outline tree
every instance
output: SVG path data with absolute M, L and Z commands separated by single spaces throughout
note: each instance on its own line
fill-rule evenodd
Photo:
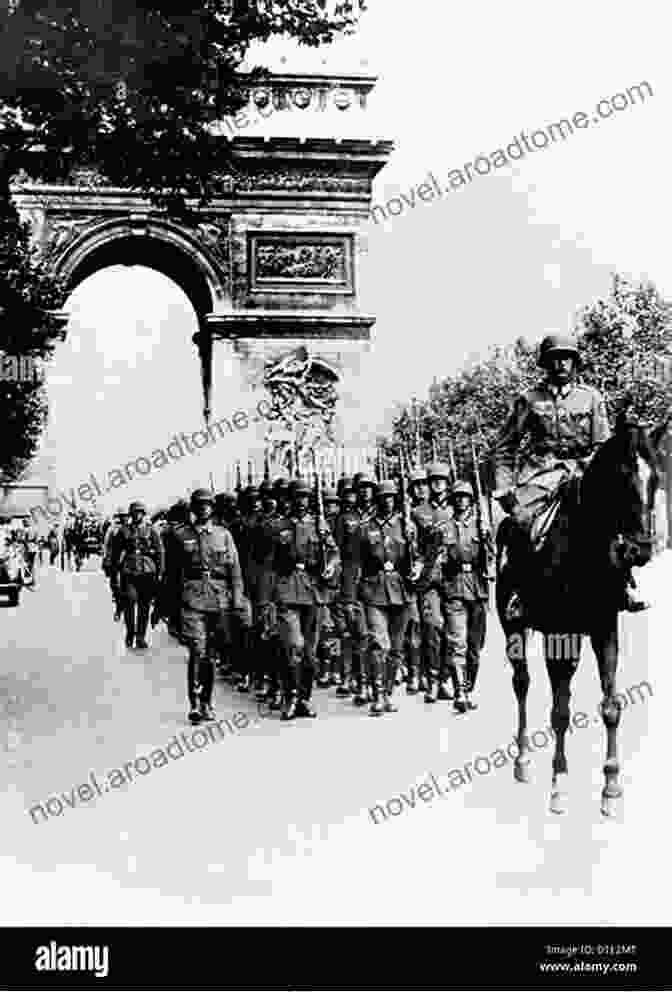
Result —
M 659 424 L 672 408 L 672 306 L 664 300 L 651 282 L 633 283 L 615 274 L 609 295 L 590 304 L 578 313 L 575 330 L 581 361 L 580 381 L 599 389 L 605 395 L 609 417 L 612 424 L 619 411 L 627 406 L 641 420 L 651 426 Z M 472 440 L 475 444 L 485 483 L 494 488 L 490 457 L 495 439 L 516 396 L 532 387 L 540 378 L 536 348 L 521 338 L 509 346 L 493 348 L 486 358 L 432 386 L 427 400 L 420 404 L 406 404 L 395 422 L 393 436 L 384 447 L 396 458 L 401 444 L 422 463 L 435 455 L 445 459 L 453 453 L 458 474 L 470 476 L 473 472 Z
M 37 261 L 30 243 L 29 226 L 20 222 L 16 209 L 6 195 L 0 198 L 0 351 L 3 356 L 22 356 L 42 360 L 49 358 L 60 333 L 61 324 L 56 312 L 65 302 L 64 287 L 51 277 L 44 264 Z M 19 476 L 34 454 L 45 421 L 47 410 L 43 384 L 38 376 L 34 381 L 14 380 L 3 375 L 0 381 L 0 421 L 3 425 L 0 437 L 0 476 L 12 480 Z
M 0 168 L 0 186 L 20 170 L 42 178 L 55 178 L 67 173 L 72 164 L 94 164 L 112 181 L 150 193 L 164 205 L 182 205 L 185 194 L 207 200 L 214 161 L 221 166 L 227 143 L 213 133 L 213 123 L 240 109 L 245 101 L 237 71 L 252 42 L 287 35 L 310 47 L 325 44 L 354 27 L 365 0 L 184 0 L 179 5 L 160 0 L 11 0 L 0 16 L 0 65 L 0 127 L 4 156 Z M 253 83 L 263 76 L 260 67 L 250 76 Z

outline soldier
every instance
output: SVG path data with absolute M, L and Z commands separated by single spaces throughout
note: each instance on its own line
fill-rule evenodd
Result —
M 371 715 L 376 716 L 398 710 L 392 699 L 395 687 L 397 669 L 402 659 L 403 640 L 408 620 L 408 609 L 411 599 L 406 581 L 409 570 L 409 547 L 405 537 L 402 519 L 395 506 L 397 494 L 396 484 L 391 481 L 382 481 L 378 491 L 378 506 L 374 515 L 361 523 L 359 532 L 361 573 L 360 594 L 365 613 L 368 633 L 368 660 L 369 676 L 372 692 Z
M 108 581 L 114 605 L 114 621 L 116 622 L 121 618 L 123 610 L 123 598 L 119 587 L 118 576 L 112 569 L 112 554 L 115 540 L 126 521 L 126 516 L 123 510 L 117 509 L 106 531 L 103 543 L 102 570 Z
M 163 578 L 164 566 L 164 548 L 159 534 L 146 519 L 146 508 L 143 502 L 135 501 L 129 505 L 130 523 L 123 526 L 113 540 L 110 566 L 115 585 L 121 588 L 126 629 L 126 647 L 132 648 L 135 640 L 136 648 L 145 650 L 148 646 L 146 636 L 151 606 Z
M 213 523 L 214 495 L 206 489 L 198 489 L 191 495 L 191 509 L 195 518 L 195 523 L 188 522 L 173 532 L 174 545 L 169 556 L 166 580 L 173 588 L 178 587 L 181 594 L 181 634 L 189 649 L 187 688 L 190 708 L 189 719 L 192 724 L 215 719 L 212 703 L 214 680 L 213 637 L 230 639 L 230 623 L 231 613 L 245 613 L 242 574 L 237 550 L 230 531 Z
M 533 525 L 553 503 L 561 485 L 571 479 L 580 478 L 598 447 L 610 436 L 605 400 L 597 390 L 576 381 L 579 359 L 578 349 L 569 337 L 548 334 L 542 341 L 539 350 L 539 365 L 545 372 L 545 378 L 536 388 L 518 398 L 500 434 L 495 451 L 496 482 L 497 491 L 493 494 L 509 517 L 505 539 L 512 559 L 519 557 L 518 582 L 524 570 L 524 561 L 530 550 L 530 534 Z M 507 619 L 525 619 L 525 590 L 520 586 L 512 594 L 505 608 Z M 622 608 L 633 612 L 646 608 L 646 604 L 635 598 L 626 584 Z M 522 457 L 518 458 L 523 440 L 527 441 Z
M 409 608 L 409 620 L 405 636 L 405 654 L 407 670 L 406 689 L 407 694 L 417 694 L 421 685 L 420 678 L 422 674 L 424 684 L 424 665 L 421 667 L 422 631 L 420 598 L 417 591 L 413 591 Z M 410 472 L 409 483 L 409 491 L 412 507 L 415 512 L 420 506 L 428 510 L 430 490 L 428 477 L 425 469 L 417 469 Z
M 160 614 L 165 618 L 168 633 L 181 643 L 181 592 L 177 578 L 177 569 L 172 563 L 172 558 L 179 550 L 175 537 L 180 528 L 191 523 L 191 518 L 189 502 L 182 498 L 169 508 L 167 519 L 167 525 L 162 535 L 165 555 L 165 578 L 159 592 L 159 599 L 158 606 Z
M 368 700 L 365 674 L 366 628 L 363 609 L 358 594 L 360 574 L 359 549 L 359 527 L 362 519 L 357 504 L 357 495 L 353 480 L 344 476 L 340 481 L 341 495 L 341 510 L 334 524 L 334 537 L 339 550 L 341 562 L 341 577 L 340 594 L 332 608 L 337 630 L 341 638 L 342 676 L 336 695 L 345 698 L 353 694 L 355 705 L 365 705 Z
M 318 631 L 318 610 L 321 603 L 320 582 L 331 578 L 338 562 L 338 551 L 326 525 L 321 533 L 320 523 L 309 511 L 311 489 L 304 481 L 297 481 L 294 487 L 294 504 L 292 516 L 281 516 L 272 528 L 272 547 L 263 575 L 261 605 L 266 606 L 272 602 L 276 604 L 279 634 L 284 650 L 283 693 L 282 719 L 287 721 L 299 717 L 315 717 L 316 713 L 311 704 Z
M 451 494 L 454 507 L 454 517 L 439 533 L 437 555 L 426 566 L 429 571 L 426 583 L 434 597 L 434 609 L 440 610 L 444 624 L 443 649 L 439 679 L 442 688 L 450 672 L 453 676 L 455 685 L 454 709 L 460 714 L 477 707 L 471 698 L 478 672 L 480 655 L 485 640 L 486 626 L 486 608 L 489 596 L 488 579 L 493 550 L 491 536 L 480 524 L 474 511 L 474 492 L 469 482 L 459 481 L 453 485 Z M 439 688 L 439 698 L 448 698 Z
M 36 585 L 36 576 L 35 561 L 37 556 L 39 540 L 37 530 L 34 525 L 30 524 L 28 520 L 24 518 L 22 530 L 19 533 L 19 538 L 23 546 L 23 551 L 24 557 L 27 567 L 29 582 L 33 587 Z
M 340 597 L 341 569 L 338 565 L 329 581 L 321 581 L 321 597 L 323 601 L 319 623 L 319 632 L 317 654 L 319 661 L 319 674 L 317 682 L 318 686 L 323 687 L 330 685 L 340 686 L 342 681 L 341 662 L 341 641 L 334 611 L 337 602 Z M 335 490 L 328 488 L 323 491 L 323 502 L 326 521 L 333 537 L 340 508 L 340 498 Z
M 443 641 L 444 633 L 444 622 L 439 600 L 435 589 L 425 588 L 425 581 L 429 571 L 425 570 L 418 586 L 421 610 L 421 623 L 423 675 L 425 702 L 432 703 L 439 699 L 452 699 L 449 684 L 449 676 L 455 684 L 455 674 L 451 667 L 442 666 L 441 658 L 445 656 Z M 451 470 L 446 464 L 437 462 L 429 465 L 427 471 L 430 489 L 429 502 L 419 504 L 413 511 L 413 520 L 417 528 L 420 559 L 423 563 L 431 565 L 439 552 L 441 534 L 453 517 L 453 508 L 448 492 Z

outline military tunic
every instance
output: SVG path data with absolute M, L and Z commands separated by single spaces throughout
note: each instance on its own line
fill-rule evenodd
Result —
M 397 665 L 402 659 L 403 638 L 408 621 L 408 612 L 412 596 L 403 577 L 407 570 L 409 550 L 404 534 L 402 517 L 394 511 L 389 517 L 376 516 L 360 525 L 359 534 L 361 570 L 360 597 L 364 607 L 368 632 L 368 641 L 372 664 L 374 670 L 378 655 L 389 656 L 395 675 Z M 387 681 L 389 687 L 389 671 Z
M 596 447 L 608 438 L 610 432 L 604 399 L 594 387 L 571 382 L 560 388 L 549 382 L 545 382 L 516 400 L 499 436 L 495 450 L 496 485 L 499 490 L 515 488 L 520 506 L 519 523 L 530 525 L 550 503 L 562 482 L 574 474 L 581 473 L 586 460 Z

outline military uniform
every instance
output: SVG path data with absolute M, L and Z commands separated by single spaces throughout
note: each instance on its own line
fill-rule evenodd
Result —
M 443 644 L 444 632 L 444 619 L 439 596 L 436 589 L 426 585 L 425 577 L 429 573 L 425 572 L 418 585 L 421 625 L 423 676 L 426 702 L 434 702 L 438 698 L 451 699 L 448 687 L 449 677 L 455 682 L 455 674 L 450 665 L 446 666 L 446 655 Z M 439 555 L 442 535 L 453 519 L 453 506 L 447 491 L 441 494 L 432 494 L 429 501 L 415 508 L 412 517 L 418 531 L 419 559 L 427 566 Z M 449 467 L 441 463 L 433 463 L 427 470 L 429 478 L 449 480 L 451 473 Z
M 214 661 L 211 647 L 213 638 L 231 640 L 231 614 L 244 609 L 242 574 L 237 550 L 231 532 L 209 520 L 202 522 L 189 522 L 174 531 L 167 578 L 170 583 L 179 587 L 181 594 L 181 634 L 189 649 L 187 684 L 190 707 L 190 720 L 195 723 L 212 717 L 211 705 L 214 679 Z M 214 501 L 208 490 L 196 490 L 192 496 L 192 505 Z
M 337 690 L 337 695 L 347 697 L 358 690 L 356 697 L 360 704 L 366 702 L 365 675 L 364 666 L 367 633 L 363 608 L 359 598 L 360 561 L 359 548 L 359 528 L 363 520 L 361 509 L 347 502 L 347 493 L 354 491 L 353 481 L 346 477 L 341 482 L 341 495 L 343 506 L 334 524 L 334 537 L 339 550 L 341 562 L 341 581 L 340 594 L 331 610 L 341 637 L 342 667 L 341 684 Z
M 458 481 L 453 487 L 451 496 L 468 495 L 473 504 L 465 513 L 457 513 L 439 533 L 437 552 L 432 562 L 427 564 L 426 584 L 429 588 L 428 596 L 433 596 L 433 607 L 443 622 L 443 647 L 439 680 L 442 685 L 450 673 L 455 683 L 455 708 L 459 713 L 474 707 L 470 695 L 474 688 L 478 672 L 480 653 L 484 644 L 486 629 L 486 608 L 489 596 L 488 575 L 492 551 L 491 540 L 487 532 L 480 532 L 473 506 L 474 495 L 470 484 Z
M 310 704 L 313 688 L 318 629 L 318 613 L 322 600 L 320 584 L 322 566 L 335 567 L 338 561 L 338 550 L 329 532 L 320 540 L 316 518 L 306 510 L 297 508 L 291 516 L 281 516 L 272 527 L 272 548 L 264 575 L 261 604 L 275 603 L 279 635 L 284 650 L 283 697 L 282 719 L 289 720 L 297 716 L 316 716 Z M 295 497 L 307 497 L 311 492 L 307 485 L 300 483 L 295 488 Z
M 405 635 L 405 653 L 407 673 L 406 680 L 406 692 L 410 694 L 416 694 L 420 687 L 420 677 L 424 668 L 421 661 L 422 639 L 421 605 L 419 593 L 413 589 L 409 606 L 409 619 Z M 409 485 L 413 510 L 411 519 L 420 520 L 428 520 L 431 513 L 429 502 L 423 491 L 428 485 L 428 478 L 425 470 L 415 470 L 410 474 Z
M 337 620 L 337 605 L 340 598 L 341 568 L 338 564 L 329 579 L 320 579 L 320 591 L 322 602 L 320 612 L 317 654 L 319 661 L 319 673 L 317 685 L 325 687 L 331 684 L 340 686 L 342 682 L 342 653 L 341 630 Z M 323 493 L 323 500 L 326 522 L 333 538 L 339 509 L 339 498 L 335 490 L 327 489 Z
M 143 649 L 147 647 L 146 635 L 152 601 L 157 594 L 164 570 L 164 548 L 160 536 L 148 521 L 140 518 L 134 520 L 132 515 L 147 512 L 143 503 L 133 502 L 128 510 L 132 517 L 130 522 L 122 527 L 114 539 L 111 559 L 111 570 L 115 583 L 120 583 L 120 594 L 123 599 L 124 616 L 126 628 L 126 647 L 132 647 L 134 640 L 137 647 Z
M 496 498 L 511 516 L 497 539 L 508 547 L 509 558 L 518 561 L 515 571 L 518 586 L 504 608 L 509 619 L 520 618 L 525 614 L 524 600 L 530 596 L 522 585 L 529 570 L 527 558 L 532 549 L 530 538 L 535 524 L 553 504 L 562 485 L 582 475 L 588 460 L 599 445 L 609 437 L 610 432 L 604 399 L 596 389 L 577 383 L 566 372 L 567 382 L 553 381 L 550 376 L 536 388 L 517 398 L 498 438 L 495 448 Z M 570 356 L 578 361 L 578 348 L 568 339 L 550 334 L 540 345 L 539 364 L 545 368 L 554 356 Z
M 393 712 L 396 708 L 391 702 L 394 691 L 397 671 L 402 659 L 404 633 L 408 622 L 408 610 L 411 599 L 405 578 L 409 565 L 409 549 L 405 538 L 402 518 L 395 508 L 389 512 L 381 507 L 372 518 L 362 523 L 359 529 L 361 576 L 359 592 L 365 613 L 368 633 L 368 651 L 369 673 L 373 697 L 370 714 L 378 715 L 384 712 Z M 379 491 L 380 498 L 393 495 L 397 492 L 394 484 L 382 482 Z

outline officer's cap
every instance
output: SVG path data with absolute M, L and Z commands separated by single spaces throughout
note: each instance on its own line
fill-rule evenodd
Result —
M 143 513 L 147 512 L 147 507 L 143 502 L 139 501 L 132 501 L 129 506 L 129 513 L 133 513 L 134 511 L 143 512 Z
M 434 462 L 427 467 L 427 476 L 429 479 L 436 478 L 450 479 L 452 474 L 450 468 L 444 463 L 438 462 Z
M 323 491 L 323 500 L 326 504 L 328 502 L 335 503 L 340 503 L 340 498 L 338 494 L 335 489 L 329 488 L 325 488 Z
M 209 489 L 201 488 L 194 491 L 191 496 L 191 503 L 193 504 L 206 502 L 214 505 L 215 499 L 213 494 Z
M 286 489 L 288 486 L 288 480 L 284 477 L 277 477 L 273 482 L 273 488 L 278 490 L 282 489 Z
M 578 348 L 575 342 L 567 335 L 556 334 L 546 335 L 539 346 L 538 363 L 541 367 L 547 367 L 550 358 L 562 355 L 568 355 L 578 360 L 579 354 Z
M 294 496 L 305 495 L 310 495 L 312 491 L 311 487 L 307 481 L 301 480 L 294 480 L 295 482 L 293 489 Z
M 396 496 L 398 491 L 396 484 L 393 480 L 385 480 L 380 483 L 378 490 L 378 496 Z
M 271 488 L 271 483 L 267 480 L 263 480 L 259 487 L 259 491 L 262 496 L 266 495 L 270 492 Z
M 346 476 L 342 476 L 338 484 L 338 489 L 341 495 L 343 495 L 348 492 L 351 492 L 355 490 L 355 486 L 353 478 Z
M 472 485 L 467 481 L 461 480 L 456 481 L 451 490 L 451 494 L 453 497 L 459 495 L 466 495 L 473 499 L 474 497 L 474 493 Z

